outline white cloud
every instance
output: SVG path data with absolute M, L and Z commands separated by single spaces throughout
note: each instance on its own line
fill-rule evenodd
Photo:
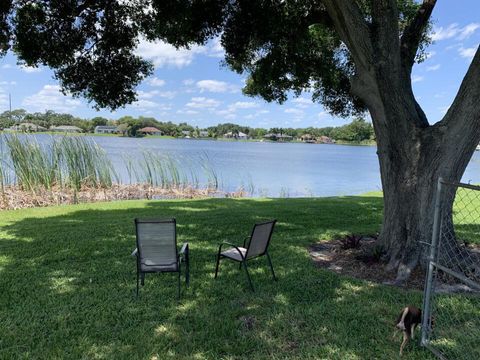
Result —
M 159 104 L 153 101 L 139 98 L 136 102 L 132 103 L 131 106 L 135 107 L 141 110 L 156 108 L 160 107 L 159 106 Z
M 323 111 L 319 113 L 318 114 L 318 119 L 320 120 L 325 118 L 329 116 L 331 116 L 328 112 L 324 111 Z
M 60 86 L 56 85 L 45 85 L 38 93 L 28 96 L 22 101 L 22 105 L 33 109 L 42 111 L 49 110 L 53 110 L 59 112 L 70 112 L 80 106 L 81 102 L 68 96 L 63 95 L 60 91 Z
M 215 114 L 220 116 L 226 119 L 233 120 L 238 116 L 236 114 L 237 110 L 241 110 L 252 109 L 260 107 L 260 104 L 253 102 L 243 101 L 239 101 L 228 105 L 227 109 L 223 109 L 215 111 Z M 253 114 L 248 114 L 243 117 L 246 119 L 250 119 L 269 112 L 268 110 L 259 109 Z
M 154 77 L 148 80 L 148 84 L 151 86 L 160 87 L 164 86 L 166 82 L 165 81 L 165 80 L 157 78 L 158 77 Z
M 292 121 L 294 122 L 298 122 L 302 120 L 305 114 L 306 113 L 302 110 L 297 108 L 288 108 L 284 110 L 284 112 L 291 115 L 292 117 Z
M 459 31 L 458 24 L 456 23 L 452 23 L 454 24 L 450 24 L 447 28 L 441 27 L 434 27 L 433 31 L 432 40 L 437 41 L 451 38 L 457 35 Z
M 229 104 L 229 109 L 233 111 L 235 111 L 239 109 L 247 109 L 259 107 L 260 105 L 254 102 L 246 102 L 238 101 L 240 102 L 236 102 L 230 105 Z
M 183 84 L 186 86 L 190 86 L 194 84 L 195 82 L 195 80 L 191 79 L 185 79 L 184 81 L 183 79 Z
M 150 99 L 156 96 L 159 92 L 156 90 L 146 92 L 141 90 L 139 91 L 138 92 L 138 98 L 141 99 Z
M 206 109 L 210 109 L 217 108 L 221 103 L 221 102 L 215 99 L 208 98 L 204 97 L 192 97 L 190 102 L 189 102 L 185 105 L 190 108 Z
M 211 43 L 210 44 L 208 51 L 208 56 L 212 57 L 223 58 L 225 54 L 224 50 L 221 44 L 221 40 L 220 37 L 216 37 L 218 38 L 213 39 Z
M 138 93 L 138 98 L 141 99 L 151 99 L 157 97 L 172 99 L 176 96 L 176 92 L 172 91 L 158 91 L 160 90 L 145 91 L 139 90 Z
M 7 69 L 12 68 L 12 65 L 7 63 L 7 64 L 2 65 L 2 69 Z
M 424 80 L 424 77 L 422 76 L 417 75 L 413 75 L 412 78 L 412 83 L 420 82 Z
M 297 116 L 302 116 L 304 115 L 304 111 L 299 109 L 293 108 L 289 108 L 283 111 L 286 113 L 293 114 Z
M 249 114 L 244 116 L 244 119 L 252 119 L 260 117 L 261 115 L 265 115 L 265 114 L 269 113 L 269 110 L 267 110 L 261 109 L 263 110 L 258 110 L 253 113 Z
M 480 23 L 471 23 L 462 28 L 456 23 L 451 23 L 447 28 L 441 27 L 434 27 L 432 38 L 435 41 L 446 40 L 454 37 L 459 40 L 463 40 L 468 38 L 475 33 L 476 30 L 480 28 Z
M 441 66 L 440 64 L 435 64 L 437 65 L 428 66 L 426 69 L 426 71 L 434 71 L 438 70 Z
M 478 23 L 473 23 L 469 24 L 462 29 L 461 29 L 458 39 L 462 40 L 466 39 L 475 33 L 476 30 L 480 28 L 480 24 Z
M 157 111 L 166 111 L 171 110 L 171 106 L 166 104 L 159 103 L 152 100 L 157 97 L 161 97 L 162 92 L 156 90 L 148 91 L 144 91 L 140 90 L 138 93 L 138 100 L 131 104 L 134 107 L 140 110 L 145 111 L 149 109 L 154 109 Z
M 198 111 L 194 110 L 177 110 L 177 113 L 180 114 L 194 115 L 199 113 Z
M 28 73 L 37 73 L 42 71 L 42 69 L 38 67 L 31 67 L 23 65 L 20 65 L 20 69 L 25 72 Z
M 468 59 L 472 59 L 474 56 L 477 50 L 477 47 L 465 48 L 462 47 L 458 49 L 460 56 Z
M 158 94 L 159 97 L 165 98 L 172 99 L 176 96 L 176 92 L 174 91 L 160 91 Z
M 159 41 L 157 42 L 149 42 L 143 39 L 140 41 L 136 51 L 137 55 L 147 60 L 152 61 L 155 66 L 159 68 L 164 67 L 164 66 L 181 68 L 190 65 L 197 54 L 201 54 L 206 52 L 205 48 L 200 46 L 195 45 L 188 49 L 183 48 L 177 49 L 173 46 L 164 42 Z
M 312 100 L 308 98 L 303 97 L 299 97 L 294 99 L 293 98 L 292 102 L 296 103 L 296 106 L 301 108 L 305 108 L 313 104 Z
M 219 93 L 230 92 L 235 92 L 239 89 L 235 86 L 226 82 L 214 80 L 201 80 L 196 83 L 196 85 L 200 90 L 202 92 L 206 91 Z
M 9 102 L 9 98 L 7 93 L 2 89 L 0 87 L 0 107 L 5 107 L 7 106 Z
M 0 85 L 15 85 L 18 83 L 15 81 L 0 81 Z
M 215 111 L 215 114 L 221 116 L 225 116 L 230 114 L 234 114 L 234 111 L 227 109 L 221 109 L 223 110 L 219 110 Z

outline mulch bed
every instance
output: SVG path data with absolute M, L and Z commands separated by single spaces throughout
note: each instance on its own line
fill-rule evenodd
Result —
M 395 283 L 396 272 L 386 270 L 386 263 L 374 257 L 376 239 L 372 237 L 365 237 L 360 240 L 360 244 L 357 248 L 343 249 L 341 242 L 337 239 L 314 244 L 309 247 L 309 252 L 316 266 L 327 269 L 339 274 L 383 284 L 399 286 L 412 289 L 423 290 L 425 279 L 425 271 L 419 267 L 413 271 L 407 282 L 401 284 Z

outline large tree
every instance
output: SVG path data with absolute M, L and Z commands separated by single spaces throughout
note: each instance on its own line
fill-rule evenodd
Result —
M 436 0 L 265 0 L 29 0 L 3 1 L 0 7 L 0 51 L 12 48 L 20 60 L 30 66 L 44 64 L 53 68 L 62 88 L 75 96 L 83 96 L 101 107 L 116 108 L 135 99 L 135 86 L 152 71 L 151 65 L 136 56 L 134 51 L 139 37 L 165 41 L 179 47 L 205 43 L 218 35 L 225 50 L 225 64 L 235 71 L 249 74 L 244 93 L 273 101 L 284 102 L 292 90 L 297 95 L 304 91 L 311 91 L 314 99 L 336 115 L 347 116 L 369 110 L 376 135 L 384 198 L 384 218 L 379 242 L 386 252 L 390 268 L 398 271 L 398 281 L 405 280 L 422 255 L 420 241 L 427 241 L 430 235 L 436 180 L 440 176 L 452 181 L 459 181 L 480 139 L 480 52 L 476 53 L 451 107 L 441 121 L 431 125 L 413 94 L 411 76 L 413 65 L 424 58 L 424 51 L 429 42 L 428 34 L 430 19 Z M 443 204 L 451 210 L 451 200 Z

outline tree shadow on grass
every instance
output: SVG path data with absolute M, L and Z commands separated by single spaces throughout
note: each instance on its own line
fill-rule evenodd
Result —
M 307 245 L 339 232 L 370 233 L 377 231 L 381 221 L 381 199 L 373 197 L 344 197 L 346 198 L 241 200 L 213 199 L 190 201 L 139 201 L 30 210 L 22 216 L 9 213 L 9 219 L 0 221 L 0 333 L 0 358 L 32 357 L 37 358 L 196 359 L 349 358 L 394 358 L 400 345 L 390 340 L 394 320 L 400 308 L 410 303 L 420 304 L 421 293 L 407 292 L 346 278 L 315 268 L 307 253 Z M 135 260 L 129 256 L 135 245 L 133 218 L 154 216 L 177 218 L 179 244 L 188 240 L 191 248 L 191 288 L 183 290 L 181 302 L 176 301 L 176 274 L 148 275 L 139 299 L 135 299 Z M 265 258 L 249 262 L 256 293 L 250 292 L 245 276 L 236 263 L 223 261 L 218 280 L 212 279 L 218 243 L 225 239 L 238 242 L 250 232 L 254 222 L 272 218 L 278 219 L 270 250 L 279 282 L 273 282 Z M 409 348 L 409 358 L 428 358 L 429 354 L 416 346 Z

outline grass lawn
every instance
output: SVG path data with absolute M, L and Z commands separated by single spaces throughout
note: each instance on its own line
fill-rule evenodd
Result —
M 156 201 L 128 201 L 0 212 L 0 358 L 89 359 L 396 359 L 401 338 L 391 341 L 394 322 L 400 309 L 407 304 L 421 305 L 421 292 L 407 291 L 343 277 L 314 267 L 305 248 L 310 244 L 342 232 L 375 233 L 381 224 L 382 201 L 379 196 L 370 195 L 357 197 L 306 199 L 223 199 Z M 191 247 L 191 287 L 184 291 L 180 303 L 176 298 L 176 274 L 147 275 L 139 300 L 135 299 L 135 261 L 129 255 L 135 246 L 134 217 L 177 217 L 179 244 L 188 240 Z M 244 273 L 232 262 L 222 262 L 219 278 L 214 281 L 213 274 L 217 244 L 222 240 L 239 241 L 249 233 L 254 222 L 273 217 L 279 219 L 271 242 L 271 255 L 279 281 L 272 282 L 265 257 L 251 262 L 250 269 L 257 292 L 250 292 Z M 406 349 L 404 359 L 432 359 L 432 355 L 414 341 Z

